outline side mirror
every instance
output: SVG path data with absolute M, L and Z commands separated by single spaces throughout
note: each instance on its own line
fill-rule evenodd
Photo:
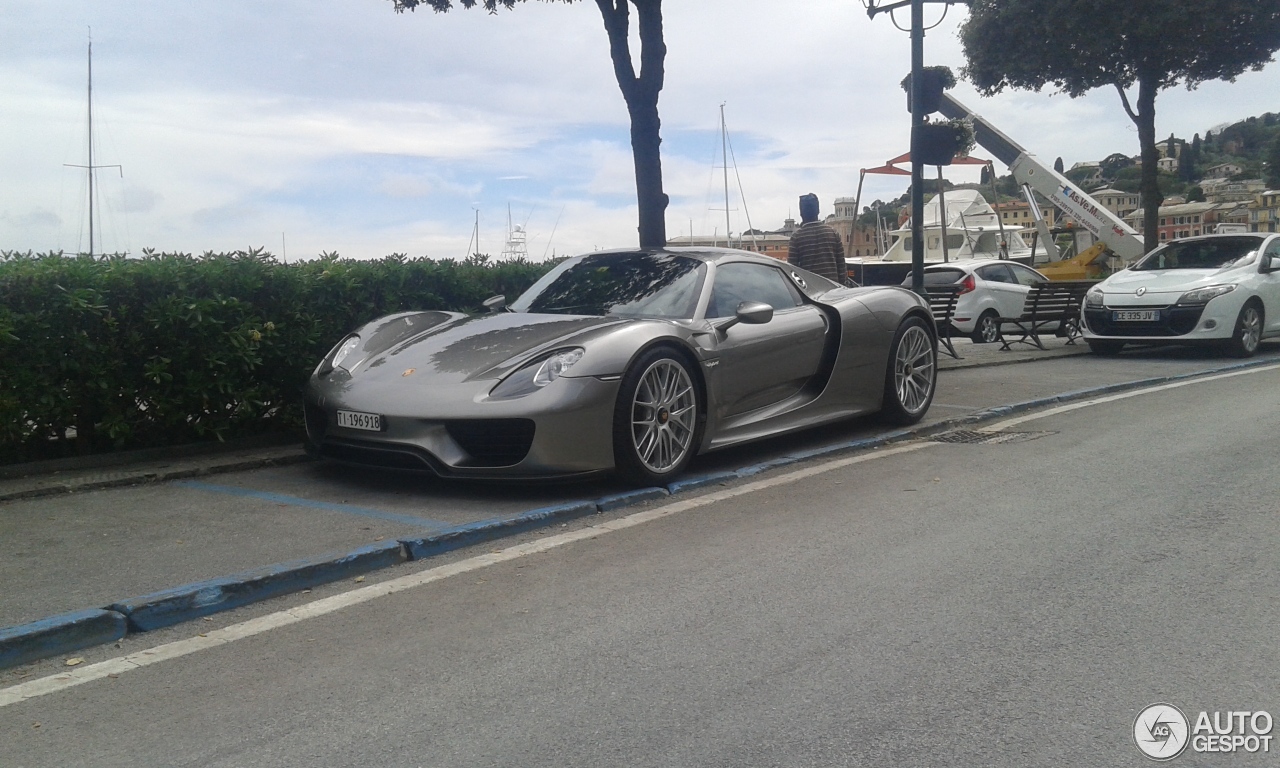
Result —
M 745 324 L 765 324 L 772 320 L 774 309 L 768 304 L 761 302 L 744 302 L 740 303 L 736 309 L 735 316 L 738 321 Z
M 1271 254 L 1266 256 L 1263 265 L 1263 271 L 1268 273 L 1273 272 L 1280 271 L 1280 254 Z
M 722 334 L 737 323 L 750 324 L 764 324 L 770 322 L 774 311 L 771 305 L 761 302 L 742 301 L 737 306 L 734 317 L 721 320 L 716 323 L 714 327 Z
M 502 311 L 506 306 L 506 300 L 504 295 L 496 295 L 484 300 L 483 305 L 491 313 L 496 313 Z

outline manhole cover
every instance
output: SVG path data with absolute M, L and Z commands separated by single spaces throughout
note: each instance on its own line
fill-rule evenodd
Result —
M 1051 431 L 1011 431 L 989 432 L 973 430 L 954 430 L 949 432 L 941 433 L 930 438 L 934 442 L 957 444 L 1003 444 L 1030 441 L 1048 435 L 1057 434 Z

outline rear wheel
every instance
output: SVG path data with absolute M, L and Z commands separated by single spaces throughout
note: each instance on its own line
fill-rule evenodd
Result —
M 645 485 L 663 484 L 683 471 L 696 452 L 700 435 L 699 402 L 692 375 L 686 362 L 674 350 L 658 347 L 647 352 L 634 362 L 623 378 L 615 408 L 613 431 L 615 466 L 617 473 L 629 481 Z
M 881 419 L 894 425 L 907 425 L 916 423 L 925 415 L 933 399 L 937 381 L 937 346 L 923 321 L 917 317 L 909 317 L 902 322 L 891 345 L 883 397 Z
M 996 322 L 997 314 L 991 310 L 987 310 L 977 320 L 974 331 L 970 336 L 974 343 L 992 343 L 998 340 L 1000 332 L 998 323 Z
M 1245 358 L 1253 356 L 1257 351 L 1261 337 L 1263 322 L 1263 313 L 1258 304 L 1251 299 L 1241 310 L 1236 322 L 1232 338 L 1228 343 L 1228 349 L 1231 354 L 1237 357 Z
M 1124 342 L 1104 340 L 1086 340 L 1092 354 L 1102 356 L 1113 356 L 1118 354 L 1124 347 Z

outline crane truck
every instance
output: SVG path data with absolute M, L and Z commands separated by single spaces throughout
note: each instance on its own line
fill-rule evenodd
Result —
M 1144 246 L 1136 231 L 1111 211 L 1092 198 L 1077 185 L 1029 152 L 949 94 L 943 93 L 939 111 L 948 118 L 969 121 L 973 124 L 975 142 L 1008 166 L 1022 190 L 1036 221 L 1038 236 L 1050 255 L 1050 263 L 1036 267 L 1051 279 L 1079 279 L 1103 276 L 1107 270 L 1106 264 L 1117 258 L 1126 266 L 1144 254 Z M 1093 245 L 1072 258 L 1055 261 L 1057 252 L 1047 225 L 1039 211 L 1033 192 L 1049 200 L 1097 239 Z

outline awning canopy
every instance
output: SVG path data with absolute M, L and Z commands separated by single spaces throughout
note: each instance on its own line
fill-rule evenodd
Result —
M 967 156 L 957 156 L 952 160 L 952 165 L 987 165 L 993 161 Z M 909 152 L 887 161 L 887 165 L 891 166 L 901 163 L 908 163 L 912 160 Z

